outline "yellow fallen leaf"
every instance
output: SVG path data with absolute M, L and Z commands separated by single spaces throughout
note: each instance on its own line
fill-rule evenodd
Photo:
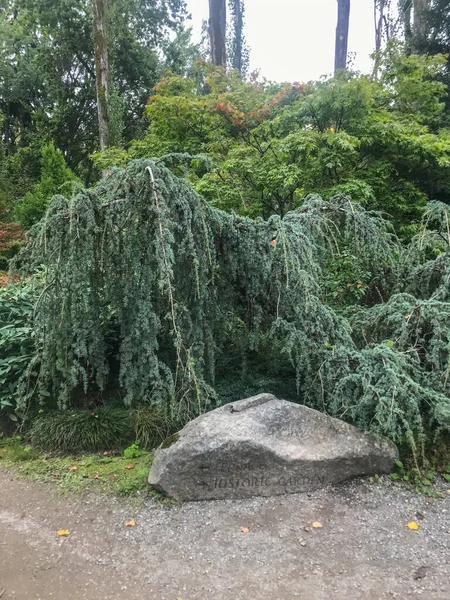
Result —
M 417 530 L 419 529 L 419 525 L 416 522 L 412 521 L 413 522 L 409 522 L 407 526 L 408 526 L 409 529 L 413 530 Z
M 136 524 L 134 519 L 131 520 L 125 523 L 125 526 L 128 527 L 134 527 Z
M 249 529 L 250 528 L 245 527 L 241 528 L 241 532 L 246 533 L 250 532 L 249 531 Z
M 313 522 L 312 525 L 313 528 L 323 528 L 323 525 L 319 522 Z
M 70 532 L 68 531 L 70 530 L 59 530 L 57 533 L 57 535 L 61 537 L 62 536 L 68 536 Z

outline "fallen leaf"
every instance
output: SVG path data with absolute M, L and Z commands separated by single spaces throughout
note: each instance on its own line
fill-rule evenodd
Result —
M 419 520 L 423 520 L 425 518 L 423 514 L 419 512 L 416 513 L 416 518 Z
M 57 535 L 61 537 L 64 536 L 68 536 L 70 532 L 68 531 L 70 530 L 59 530 L 57 533 Z
M 100 479 L 99 473 L 97 472 L 94 478 L 95 479 Z
M 312 525 L 313 528 L 323 528 L 323 525 L 319 522 L 313 522 Z
M 250 528 L 245 527 L 241 528 L 241 532 L 246 533 L 250 532 L 249 531 L 249 529 Z
M 427 568 L 426 566 L 422 566 L 418 568 L 414 574 L 414 579 L 416 580 L 421 579 L 425 577 L 427 573 Z
M 128 465 L 123 468 L 128 469 L 134 469 L 135 467 L 135 465 L 131 464 Z
M 413 530 L 417 530 L 419 529 L 419 525 L 416 522 L 412 521 L 413 522 L 409 522 L 407 526 L 408 526 L 409 529 Z
M 128 527 L 134 527 L 136 524 L 134 519 L 131 520 L 125 523 L 125 526 Z
M 69 470 L 70 471 L 77 471 L 77 468 L 79 467 L 75 466 L 71 466 Z

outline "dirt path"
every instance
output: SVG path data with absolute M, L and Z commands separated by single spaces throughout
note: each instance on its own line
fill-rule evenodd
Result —
M 137 599 L 162 600 L 360 600 L 402 599 L 450 600 L 450 496 L 429 503 L 426 498 L 388 484 L 374 485 L 359 481 L 309 494 L 240 501 L 222 501 L 162 506 L 147 498 L 138 508 L 135 504 L 97 495 L 70 501 L 38 483 L 16 479 L 12 473 L 0 468 L 0 595 L 3 600 L 73 600 L 133 600 Z M 413 520 L 419 521 L 420 531 L 410 531 L 405 524 Z M 68 538 L 56 538 L 58 529 L 70 529 Z M 323 528 L 304 531 L 314 521 L 322 522 Z M 123 523 L 134 518 L 136 527 L 126 528 Z M 248 534 L 241 531 L 242 527 L 250 528 Z

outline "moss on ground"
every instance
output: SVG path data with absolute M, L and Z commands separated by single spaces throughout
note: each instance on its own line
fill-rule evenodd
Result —
M 152 460 L 152 453 L 141 450 L 131 459 L 124 456 L 111 453 L 89 455 L 73 457 L 55 457 L 39 454 L 32 449 L 21 445 L 19 440 L 0 440 L 0 466 L 11 468 L 19 475 L 34 480 L 55 485 L 63 494 L 81 494 L 89 492 L 104 493 L 124 495 L 133 495 L 148 489 L 147 479 Z

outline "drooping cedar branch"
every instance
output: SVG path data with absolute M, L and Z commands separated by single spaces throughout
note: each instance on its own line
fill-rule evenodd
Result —
M 159 162 L 144 160 L 132 162 L 125 170 L 116 170 L 94 189 L 80 190 L 74 198 L 55 197 L 44 219 L 30 232 L 28 243 L 19 258 L 24 274 L 40 269 L 45 277 L 35 309 L 33 339 L 37 348 L 18 395 L 17 409 L 25 411 L 29 397 L 37 395 L 43 405 L 70 406 L 74 391 L 82 387 L 87 392 L 105 389 L 112 377 L 129 406 L 148 401 L 181 420 L 198 414 L 215 404 L 215 373 L 232 359 L 264 356 L 264 348 L 270 348 L 270 359 L 294 380 L 306 403 L 313 406 L 416 447 L 425 440 L 427 423 L 450 431 L 450 264 L 448 248 L 450 233 L 448 205 L 431 202 L 425 216 L 425 227 L 409 247 L 409 256 L 399 261 L 401 247 L 382 218 L 340 194 L 326 201 L 317 196 L 307 197 L 301 207 L 284 215 L 254 220 L 217 210 L 201 198 L 184 179 L 177 178 Z M 386 298 L 371 306 L 354 307 L 348 317 L 332 308 L 322 290 L 328 263 L 341 260 L 342 252 L 358 261 L 363 269 L 377 263 Z M 429 249 L 442 251 L 433 261 Z M 396 272 L 396 283 L 389 283 Z

